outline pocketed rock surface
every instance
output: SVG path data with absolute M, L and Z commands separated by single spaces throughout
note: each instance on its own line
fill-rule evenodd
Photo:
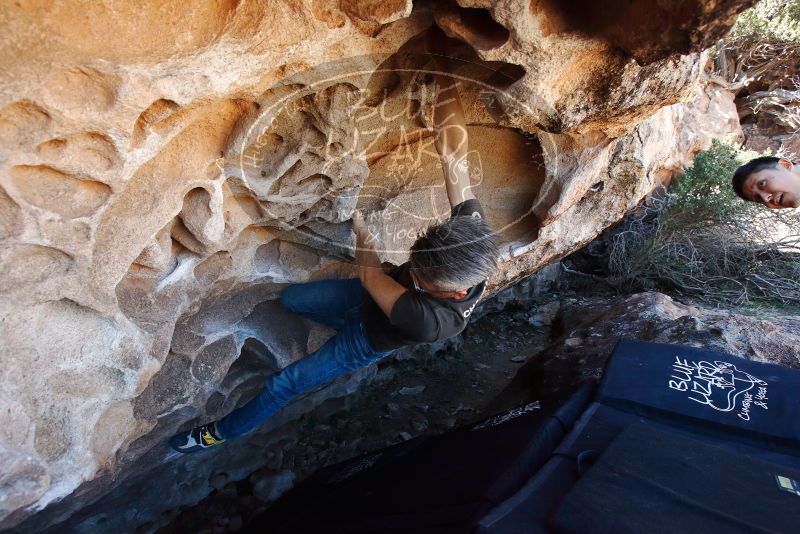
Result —
M 306 355 L 328 333 L 282 310 L 276 298 L 287 283 L 353 275 L 349 218 L 358 206 L 381 239 L 383 260 L 398 264 L 418 231 L 448 212 L 439 162 L 432 147 L 430 82 L 421 70 L 433 68 L 424 53 L 429 31 L 445 33 L 470 128 L 470 161 L 477 194 L 500 237 L 504 262 L 490 285 L 494 292 L 558 259 L 596 236 L 717 136 L 740 133 L 732 95 L 707 81 L 705 49 L 721 37 L 751 0 L 694 0 L 678 5 L 619 1 L 618 8 L 586 13 L 571 2 L 474 1 L 442 2 L 206 0 L 187 5 L 176 0 L 136 1 L 13 2 L 0 8 L 0 241 L 0 338 L 4 347 L 0 369 L 0 527 L 30 532 L 54 526 L 138 475 L 153 482 L 198 468 L 194 459 L 168 460 L 163 442 L 178 430 L 223 416 L 257 390 L 265 376 Z M 307 397 L 272 423 L 272 429 L 310 412 L 327 398 L 347 396 L 376 372 L 368 369 Z M 246 449 L 232 449 L 225 472 L 245 473 L 259 468 Z M 200 500 L 210 489 L 198 486 L 169 502 L 153 498 L 153 508 Z M 133 490 L 117 502 L 122 510 L 139 494 Z

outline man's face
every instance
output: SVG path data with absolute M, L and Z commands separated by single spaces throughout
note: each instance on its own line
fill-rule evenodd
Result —
M 781 159 L 776 167 L 764 169 L 751 174 L 743 184 L 743 193 L 748 200 L 760 203 L 772 209 L 793 208 L 800 207 L 800 174 L 789 160 Z

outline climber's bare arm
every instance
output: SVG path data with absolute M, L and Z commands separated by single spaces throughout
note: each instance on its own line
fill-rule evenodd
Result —
M 363 286 L 387 317 L 391 317 L 391 311 L 396 301 L 407 289 L 392 278 L 384 273 L 378 255 L 373 246 L 373 240 L 365 223 L 362 216 L 358 211 L 353 214 L 353 229 L 356 239 L 356 249 L 355 258 L 359 273 L 359 277 Z
M 435 142 L 443 168 L 446 190 L 451 206 L 455 206 L 466 200 L 474 198 L 471 187 L 469 168 L 467 159 L 468 147 L 468 136 L 463 112 L 455 82 L 451 77 L 439 74 L 435 76 L 435 83 L 437 88 L 436 103 L 434 111 L 434 126 L 436 135 Z

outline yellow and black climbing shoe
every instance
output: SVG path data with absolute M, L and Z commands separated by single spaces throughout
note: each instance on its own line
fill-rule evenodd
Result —
M 170 439 L 170 446 L 175 450 L 182 453 L 190 453 L 205 449 L 224 442 L 226 440 L 220 436 L 216 429 L 216 425 L 213 422 L 176 435 Z

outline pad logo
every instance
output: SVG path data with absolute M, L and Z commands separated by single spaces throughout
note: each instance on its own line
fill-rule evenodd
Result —
M 493 417 L 477 425 L 470 430 L 475 431 L 499 425 L 518 417 L 533 410 L 541 409 L 540 401 L 535 401 L 514 409 L 508 412 Z
M 335 484 L 347 479 L 365 470 L 371 468 L 383 455 L 382 451 L 376 453 L 361 459 L 359 462 L 345 468 L 341 471 L 334 474 L 327 482 L 329 484 Z
M 750 421 L 753 406 L 767 410 L 767 382 L 739 369 L 733 364 L 721 361 L 693 361 L 676 357 L 672 367 L 672 374 L 668 383 L 670 389 L 687 393 L 687 398 L 721 412 L 736 412 L 739 419 Z

